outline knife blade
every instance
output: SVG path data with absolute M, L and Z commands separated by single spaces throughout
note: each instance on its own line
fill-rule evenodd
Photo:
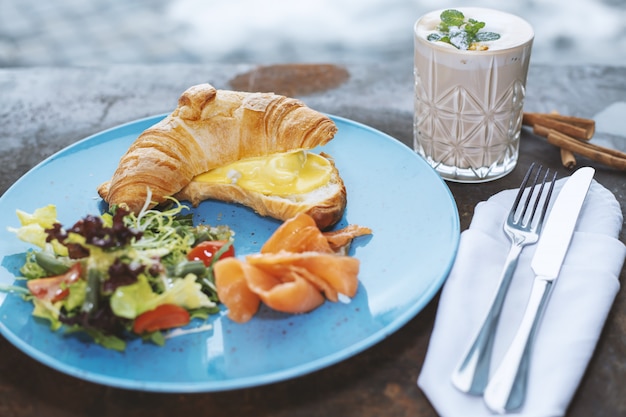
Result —
M 552 208 L 537 246 L 535 254 L 531 262 L 531 267 L 536 275 L 548 280 L 555 280 L 558 275 L 569 246 L 580 211 L 595 172 L 592 167 L 584 167 L 577 170 L 564 185 Z
M 504 356 L 500 365 L 494 373 L 484 392 L 484 403 L 493 411 L 502 414 L 519 408 L 523 405 L 526 395 L 527 379 L 530 360 L 530 348 L 532 344 L 554 283 L 558 276 L 569 247 L 578 218 L 595 172 L 592 167 L 583 167 L 574 172 L 564 185 L 556 199 L 544 227 L 531 262 L 531 267 L 535 275 L 531 292 L 522 320 L 510 346 Z

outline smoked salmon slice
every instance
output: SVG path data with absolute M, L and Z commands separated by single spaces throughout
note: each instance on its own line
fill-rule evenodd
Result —
M 270 237 L 261 248 L 261 253 L 276 253 L 284 250 L 292 252 L 317 251 L 327 253 L 332 252 L 327 240 L 317 226 L 313 218 L 305 213 L 299 213 L 294 217 L 284 222 Z
M 356 294 L 358 284 L 359 260 L 351 257 L 313 252 L 295 253 L 283 251 L 275 254 L 268 254 L 250 255 L 245 258 L 247 262 L 273 275 L 279 275 L 287 273 L 294 267 L 303 269 L 320 278 L 332 288 L 339 293 L 352 297 Z
M 352 225 L 338 231 L 322 233 L 309 215 L 301 213 L 283 223 L 265 243 L 258 254 L 248 255 L 245 259 L 231 258 L 220 259 L 214 265 L 214 275 L 219 299 L 228 308 L 228 316 L 234 321 L 242 323 L 250 320 L 257 311 L 261 302 L 277 311 L 295 314 L 308 312 L 320 306 L 326 300 L 337 302 L 339 293 L 353 298 L 356 294 L 358 287 L 359 260 L 344 254 L 347 248 L 355 237 L 373 233 L 370 228 Z
M 372 230 L 367 227 L 352 224 L 341 229 L 334 231 L 323 232 L 322 235 L 326 239 L 329 246 L 334 252 L 341 252 L 350 245 L 353 239 L 360 236 L 372 234 Z
M 219 299 L 227 308 L 229 318 L 236 322 L 241 323 L 249 321 L 259 308 L 260 304 L 260 297 L 249 289 L 244 270 L 246 264 L 239 259 L 231 257 L 221 259 L 213 265 L 216 286 Z
M 313 310 L 325 302 L 324 297 L 317 288 L 306 279 L 298 274 L 298 270 L 292 270 L 285 274 L 278 276 L 270 274 L 252 265 L 248 265 L 246 277 L 250 289 L 259 296 L 266 305 L 274 310 L 289 313 L 304 313 Z

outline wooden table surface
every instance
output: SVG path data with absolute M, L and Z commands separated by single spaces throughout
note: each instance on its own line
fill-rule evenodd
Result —
M 0 193 L 4 193 L 13 182 L 46 157 L 76 141 L 107 128 L 144 117 L 171 111 L 180 93 L 190 85 L 208 81 L 219 88 L 271 91 L 299 97 L 314 109 L 362 122 L 389 134 L 406 144 L 412 142 L 412 69 L 409 63 L 387 63 L 374 66 L 348 63 L 344 65 L 283 65 L 270 68 L 258 68 L 252 65 L 182 65 L 63 68 L 0 69 Z M 145 417 L 194 415 L 229 416 L 399 416 L 429 417 L 438 415 L 416 384 L 431 333 L 438 300 L 437 295 L 420 313 L 399 330 L 376 345 L 340 363 L 298 378 L 259 387 L 213 393 L 171 394 L 134 391 L 99 385 L 66 375 L 36 362 L 0 336 L 0 417 L 58 416 L 128 416 Z M 525 110 L 541 112 L 556 111 L 560 113 L 598 119 L 598 138 L 626 146 L 626 128 L 614 111 L 626 105 L 626 67 L 576 66 L 531 66 Z M 626 415 L 626 296 L 622 290 L 615 301 L 591 362 L 567 413 L 571 417 Z M 518 166 L 512 173 L 499 180 L 481 184 L 447 183 L 457 203 L 462 230 L 468 227 L 476 204 L 503 189 L 516 188 L 530 163 L 536 161 L 557 170 L 560 178 L 571 172 L 562 167 L 558 149 L 524 129 L 522 136 Z M 624 173 L 579 157 L 578 164 L 595 166 L 597 180 L 616 195 L 623 208 L 626 203 L 626 183 Z M 623 230 L 620 239 L 626 242 Z

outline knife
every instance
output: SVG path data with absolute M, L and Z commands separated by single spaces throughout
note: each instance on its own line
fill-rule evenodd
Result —
M 488 408 L 497 413 L 503 414 L 521 407 L 525 399 L 531 347 L 553 286 L 558 275 L 570 244 L 577 220 L 595 172 L 594 168 L 584 167 L 574 172 L 564 185 L 551 210 L 536 248 L 531 264 L 535 277 L 526 309 L 516 334 L 500 365 L 491 378 L 484 392 L 484 401 Z

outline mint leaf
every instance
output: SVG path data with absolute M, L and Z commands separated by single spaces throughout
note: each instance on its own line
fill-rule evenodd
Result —
M 500 38 L 500 35 L 496 33 L 492 32 L 480 32 L 476 34 L 475 38 L 477 42 L 491 41 L 496 40 Z
M 500 38 L 499 34 L 492 32 L 480 32 L 485 26 L 485 22 L 481 22 L 472 18 L 465 20 L 464 14 L 457 10 L 449 9 L 444 11 L 440 14 L 441 22 L 438 27 L 438 32 L 432 33 L 428 35 L 427 40 L 434 42 L 438 41 L 448 43 L 461 50 L 468 50 L 474 44 L 478 42 L 492 41 Z
M 470 37 L 475 37 L 479 30 L 483 28 L 486 24 L 484 22 L 480 22 L 473 19 L 469 19 L 465 26 L 466 31 Z
M 450 9 L 442 12 L 440 16 L 442 23 L 448 26 L 461 26 L 464 22 L 465 18 L 462 12 L 455 10 Z
M 427 40 L 433 42 L 442 40 L 444 36 L 442 34 L 438 33 L 432 33 L 428 35 Z

